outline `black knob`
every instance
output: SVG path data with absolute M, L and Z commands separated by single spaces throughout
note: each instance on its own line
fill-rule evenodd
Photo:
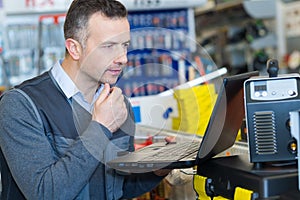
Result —
M 278 75 L 279 66 L 278 65 L 278 61 L 275 59 L 269 59 L 267 62 L 267 72 L 269 73 L 269 77 L 277 77 Z

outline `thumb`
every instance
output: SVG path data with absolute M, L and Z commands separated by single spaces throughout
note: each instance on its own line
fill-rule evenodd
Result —
M 106 84 L 105 82 L 104 87 L 99 96 L 97 101 L 100 102 L 102 102 L 106 99 L 110 92 L 110 86 L 107 82 Z

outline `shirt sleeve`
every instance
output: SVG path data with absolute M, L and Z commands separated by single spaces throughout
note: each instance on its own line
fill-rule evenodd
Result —
M 80 192 L 87 183 L 89 179 L 103 157 L 103 153 L 109 139 L 103 140 L 111 133 L 104 127 L 97 123 L 92 121 L 84 133 L 69 148 L 64 156 L 60 158 L 56 157 L 52 147 L 45 136 L 44 129 L 35 107 L 28 97 L 16 90 L 12 90 L 5 93 L 0 102 L 0 111 L 1 115 L 0 122 L 0 145 L 3 153 L 13 177 L 19 187 L 27 199 L 74 199 Z M 86 148 L 87 145 L 92 148 Z

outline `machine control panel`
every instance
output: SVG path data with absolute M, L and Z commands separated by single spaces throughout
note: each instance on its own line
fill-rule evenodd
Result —
M 297 82 L 296 78 L 291 78 L 289 79 L 280 79 L 274 80 L 270 79 L 268 80 L 264 80 L 252 81 L 250 84 L 250 98 L 253 100 L 264 101 L 281 100 L 293 98 L 298 96 L 298 93 Z

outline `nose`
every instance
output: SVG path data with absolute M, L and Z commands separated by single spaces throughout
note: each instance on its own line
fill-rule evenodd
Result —
M 128 61 L 127 55 L 127 51 L 124 51 L 126 52 L 122 52 L 119 56 L 116 57 L 114 62 L 117 64 L 121 65 L 125 65 Z

